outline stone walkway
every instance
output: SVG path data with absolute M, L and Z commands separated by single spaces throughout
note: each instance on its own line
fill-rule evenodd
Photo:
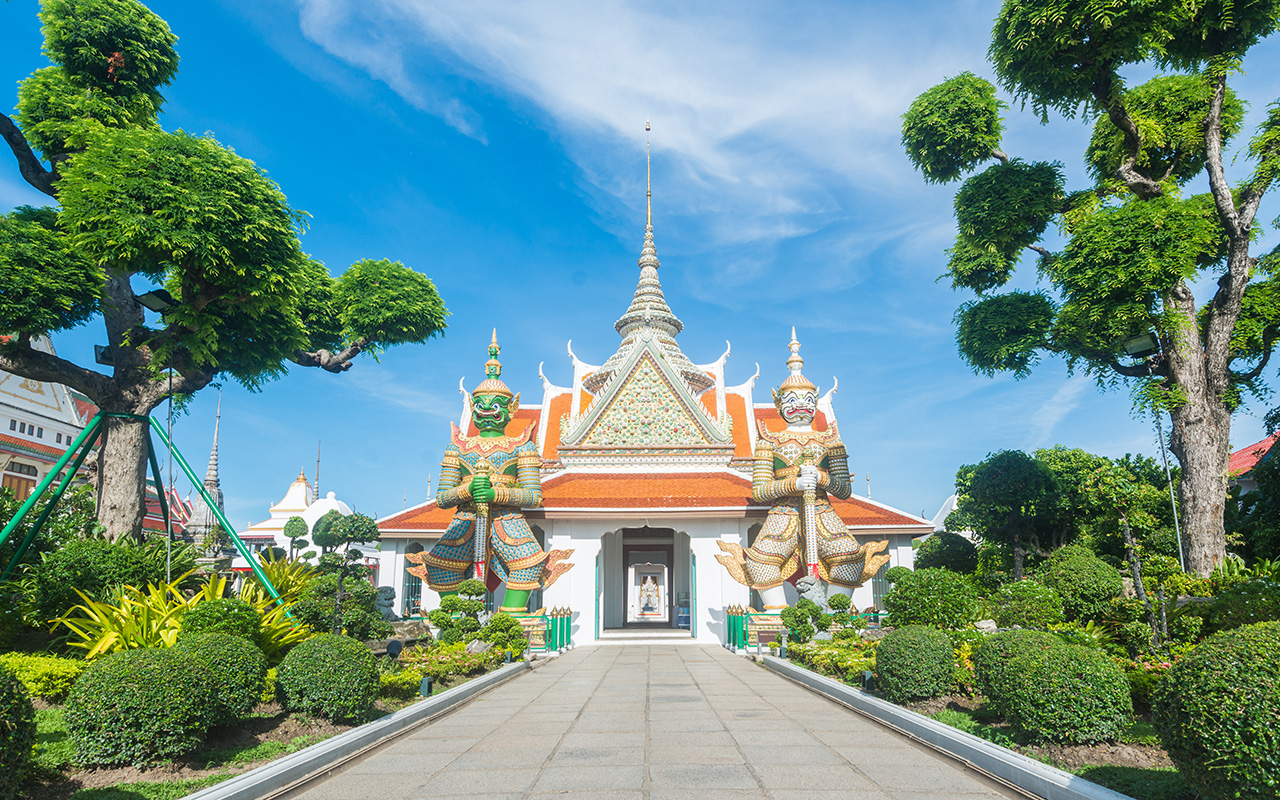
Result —
M 298 796 L 307 800 L 408 800 L 412 798 L 603 798 L 621 800 L 647 798 L 843 800 L 1021 797 L 972 771 L 721 648 L 684 645 L 578 648 L 485 694 L 444 717 L 382 747 Z

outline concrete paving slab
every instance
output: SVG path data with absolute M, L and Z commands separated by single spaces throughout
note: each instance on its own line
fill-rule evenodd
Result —
M 723 649 L 695 646 L 583 648 L 572 650 L 380 748 L 334 776 L 301 789 L 294 795 L 304 800 L 411 800 L 448 797 L 595 800 L 762 800 L 909 800 L 1018 796 L 970 773 L 961 765 L 924 748 Z

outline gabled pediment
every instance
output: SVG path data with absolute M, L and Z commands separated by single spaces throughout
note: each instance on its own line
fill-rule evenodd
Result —
M 635 448 L 655 449 L 720 448 L 731 446 L 732 442 L 728 431 L 709 416 L 670 365 L 661 350 L 650 340 L 637 347 L 585 413 L 576 420 L 571 420 L 562 438 L 562 447 L 580 450 Z

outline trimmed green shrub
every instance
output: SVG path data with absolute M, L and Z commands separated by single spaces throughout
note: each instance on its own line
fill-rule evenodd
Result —
M 423 673 L 416 669 L 409 668 L 389 673 L 384 673 L 379 676 L 379 695 L 385 698 L 406 700 L 414 697 L 419 694 Z
M 1062 598 L 1057 591 L 1029 578 L 1004 585 L 990 598 L 996 621 L 1000 627 L 1008 628 L 1016 626 L 1041 630 L 1047 629 L 1049 625 L 1062 622 L 1064 618 Z
M 348 636 L 362 640 L 383 638 L 390 635 L 394 628 L 382 618 L 376 607 L 377 590 L 366 580 L 355 577 L 347 577 L 342 583 L 344 593 L 339 623 L 343 632 Z M 303 589 L 298 600 L 291 608 L 294 617 L 317 632 L 330 633 L 337 608 L 337 590 L 339 578 L 338 574 L 324 574 L 311 579 Z
M 506 613 L 499 612 L 494 614 L 476 636 L 477 639 L 490 643 L 496 648 L 512 651 L 517 654 L 523 654 L 528 643 L 518 619 Z
M 963 627 L 977 620 L 979 607 L 977 588 L 963 576 L 946 569 L 929 568 L 902 575 L 884 599 L 884 605 L 894 626 L 925 625 L 946 629 Z
M 42 555 L 43 560 L 35 569 L 35 613 L 43 620 L 54 619 L 82 601 L 74 590 L 80 590 L 94 599 L 105 600 L 110 589 L 125 584 L 144 590 L 148 583 L 160 584 L 166 582 L 166 568 L 163 549 L 94 539 L 76 539 L 55 551 Z M 173 575 L 180 575 L 195 567 L 189 548 L 174 549 Z
M 1007 722 L 1040 742 L 1083 744 L 1117 740 L 1130 724 L 1133 714 L 1129 683 L 1118 663 L 1099 651 L 1076 645 L 1056 644 L 1052 647 L 1025 652 L 1011 660 L 1006 681 L 1000 685 L 999 705 Z
M 949 532 L 938 532 L 925 539 L 916 553 L 914 559 L 915 569 L 940 568 L 963 574 L 973 574 L 978 566 L 978 554 L 976 546 L 964 536 Z
M 230 633 L 210 632 L 183 635 L 173 649 L 188 653 L 207 667 L 213 677 L 214 702 L 217 709 L 213 719 L 215 725 L 227 724 L 247 716 L 260 701 L 267 669 L 267 660 L 260 648 L 242 636 Z
M 849 612 L 852 607 L 852 602 L 850 596 L 839 593 L 832 593 L 827 600 L 827 604 L 830 611 L 834 613 L 845 612 Z
M 1205 624 L 1207 632 L 1216 633 L 1255 623 L 1280 620 L 1280 584 L 1272 581 L 1255 579 L 1224 590 L 1218 594 L 1206 615 Z
M 925 626 L 909 626 L 893 630 L 882 639 L 876 649 L 875 674 L 877 688 L 891 701 L 900 703 L 914 699 L 931 697 L 944 693 L 952 687 L 954 678 L 954 653 L 951 640 L 944 631 Z
M 1165 750 L 1197 793 L 1206 798 L 1274 798 L 1280 788 L 1280 622 L 1268 622 L 1242 627 L 1211 636 L 1171 667 L 1156 689 L 1153 699 L 1153 721 Z
M 6 669 L 0 667 L 0 800 L 12 800 L 20 787 L 20 780 L 26 768 L 34 746 L 36 734 L 35 711 L 22 683 Z
M 191 634 L 224 633 L 235 635 L 256 642 L 261 621 L 261 616 L 251 604 L 238 598 L 224 598 L 197 603 L 184 613 L 181 623 L 180 638 Z
M 1053 634 L 1032 630 L 1012 630 L 994 634 L 981 643 L 972 654 L 976 685 L 997 713 L 1004 713 L 1002 701 L 1016 677 L 1011 666 L 1014 659 L 1028 653 L 1035 653 L 1061 646 L 1062 642 Z
M 1043 566 L 1037 576 L 1041 583 L 1056 590 L 1062 599 L 1064 613 L 1067 620 L 1085 620 L 1105 618 L 1112 599 L 1120 596 L 1123 589 L 1123 583 L 1119 571 L 1099 558 L 1084 546 L 1073 545 L 1061 548 L 1053 553 Z
M 275 703 L 278 698 L 277 675 L 277 669 L 273 667 L 266 670 L 258 702 L 261 704 Z
M 54 701 L 63 699 L 86 666 L 84 661 L 39 654 L 29 654 L 12 652 L 0 655 L 0 666 L 10 671 L 24 686 L 29 695 Z
M 187 754 L 200 746 L 215 714 L 214 675 L 198 660 L 189 653 L 170 648 L 119 651 L 92 662 L 72 688 L 63 710 L 78 762 L 87 765 L 146 764 Z
M 377 670 L 374 655 L 363 643 L 349 637 L 330 634 L 321 634 L 298 645 L 289 652 L 278 667 L 278 684 L 290 709 L 318 713 L 333 720 L 355 719 L 366 714 L 373 704 L 379 687 Z

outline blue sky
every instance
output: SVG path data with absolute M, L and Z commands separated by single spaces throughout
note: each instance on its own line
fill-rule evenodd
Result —
M 397 259 L 432 277 L 453 315 L 445 338 L 360 361 L 344 376 L 299 368 L 255 394 L 229 383 L 223 394 L 221 474 L 230 520 L 238 527 L 264 518 L 303 465 L 310 476 L 322 441 L 321 485 L 365 513 L 384 515 L 424 499 L 460 404 L 458 380 L 480 381 L 490 328 L 498 327 L 506 382 L 529 403 L 540 399 L 539 363 L 552 383 L 571 383 L 566 341 L 585 362 L 602 363 L 619 343 L 612 326 L 634 291 L 644 220 L 644 121 L 653 120 L 654 228 L 666 299 L 685 324 L 680 346 L 697 364 L 714 361 L 731 341 L 727 380 L 739 384 L 760 367 L 759 398 L 783 378 L 789 328 L 796 325 L 808 374 L 825 391 L 838 376 L 837 410 L 859 492 L 902 509 L 931 517 L 952 490 L 956 468 L 1000 449 L 1067 445 L 1109 455 L 1157 452 L 1152 419 L 1133 416 L 1126 391 L 1103 392 L 1050 358 L 1026 380 L 974 376 L 955 352 L 952 314 L 970 295 L 937 280 L 955 232 L 950 205 L 956 186 L 927 186 L 907 162 L 899 144 L 899 117 L 918 93 L 963 69 L 991 76 L 985 53 L 998 2 L 872 3 L 511 3 L 410 0 L 214 0 L 151 3 L 179 37 L 180 73 L 166 94 L 165 128 L 211 133 L 268 172 L 296 207 L 313 215 L 302 246 L 337 273 L 361 257 Z M 1031 160 L 1061 160 L 1073 187 L 1082 187 L 1086 122 L 1053 118 L 1048 125 L 1011 111 L 1004 151 Z M 0 4 L 0 75 L 11 88 L 44 61 L 34 0 Z M 1233 85 L 1252 105 L 1246 131 L 1280 92 L 1280 36 L 1256 48 Z M 177 444 L 200 469 L 208 457 L 217 393 L 206 389 L 174 426 Z M 10 158 L 0 159 L 0 210 L 45 199 L 23 184 Z M 91 326 L 54 339 L 61 355 L 86 365 L 105 334 Z M 1261 438 L 1261 408 L 1238 414 L 1231 439 L 1237 448 Z M 1033 286 L 1035 265 L 1026 262 L 1012 285 Z M 1263 224 L 1280 212 L 1273 197 L 1258 216 Z M 1275 246 L 1276 234 L 1268 228 L 1255 252 Z

